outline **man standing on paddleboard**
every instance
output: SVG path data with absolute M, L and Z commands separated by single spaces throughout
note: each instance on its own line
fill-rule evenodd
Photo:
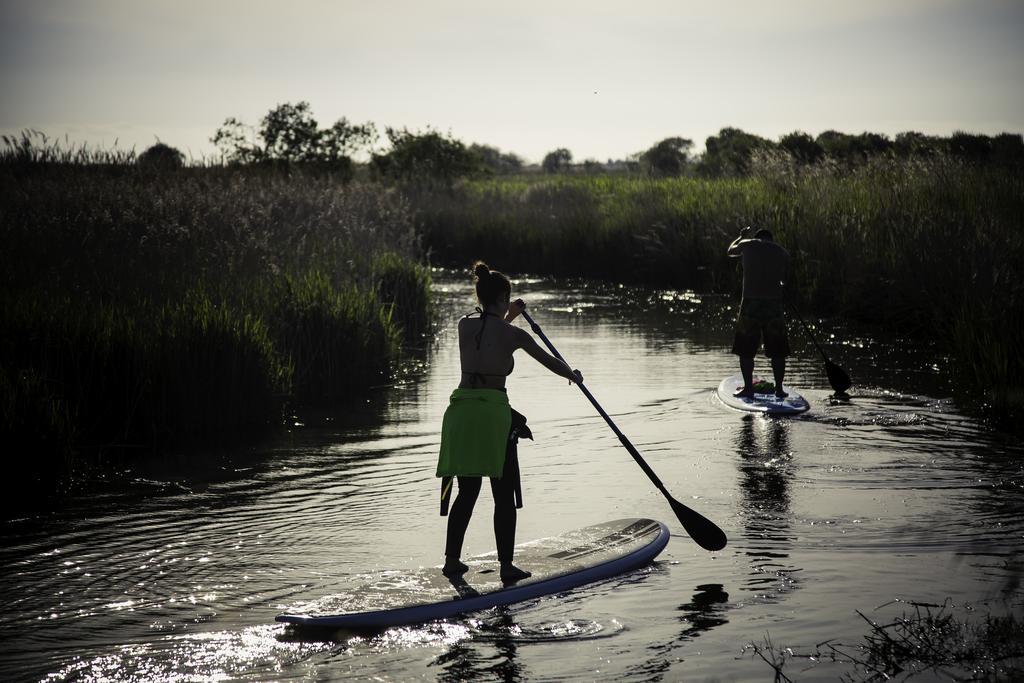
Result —
M 754 394 L 753 379 L 754 359 L 763 338 L 765 355 L 770 359 L 775 381 L 775 394 L 779 399 L 788 396 L 783 387 L 786 359 L 790 352 L 783 310 L 783 293 L 790 256 L 784 248 L 773 241 L 772 233 L 766 229 L 760 229 L 751 237 L 751 227 L 742 228 L 740 235 L 729 245 L 728 257 L 740 258 L 743 271 L 743 285 L 741 305 L 737 320 L 732 353 L 739 356 L 744 386 L 734 396 L 741 398 L 752 398 Z

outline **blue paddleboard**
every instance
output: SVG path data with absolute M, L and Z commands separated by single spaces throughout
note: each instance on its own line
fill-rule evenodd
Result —
M 304 605 L 298 613 L 280 614 L 276 621 L 302 626 L 359 629 L 378 628 L 423 622 L 563 592 L 585 584 L 609 578 L 646 565 L 658 555 L 668 542 L 671 533 L 663 523 L 648 519 L 632 518 L 611 521 L 516 545 L 514 560 L 517 566 L 531 572 L 532 576 L 508 586 L 500 581 L 496 551 L 465 560 L 470 570 L 460 578 L 449 579 L 442 575 L 439 567 L 379 572 L 354 577 L 354 588 L 338 595 L 329 596 Z
M 750 412 L 756 412 L 774 415 L 791 415 L 806 412 L 810 407 L 809 403 L 791 387 L 784 385 L 785 390 L 789 395 L 785 398 L 777 398 L 773 392 L 765 393 L 755 393 L 752 398 L 737 398 L 733 394 L 743 387 L 744 383 L 741 375 L 726 377 L 720 384 L 717 390 L 717 395 L 723 403 L 733 409 Z M 760 380 L 758 377 L 754 377 L 755 386 Z

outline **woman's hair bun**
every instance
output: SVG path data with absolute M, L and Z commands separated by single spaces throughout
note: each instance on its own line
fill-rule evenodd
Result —
M 482 261 L 478 260 L 473 263 L 473 271 L 476 277 L 475 286 L 478 300 L 483 307 L 498 303 L 504 297 L 505 303 L 509 300 L 511 289 L 511 284 L 507 276 L 498 271 L 492 269 Z

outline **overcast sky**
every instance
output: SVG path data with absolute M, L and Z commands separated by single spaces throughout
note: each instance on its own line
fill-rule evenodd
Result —
M 670 0 L 507 1 L 399 0 L 322 1 L 0 0 L 0 130 L 8 134 L 28 127 L 98 145 L 144 148 L 158 139 L 197 155 L 214 153 L 209 138 L 227 116 L 253 124 L 276 103 L 308 101 L 322 126 L 339 119 L 420 130 L 429 126 L 469 142 L 487 143 L 537 162 L 554 147 L 569 147 L 576 160 L 622 158 L 671 135 L 692 138 L 698 145 L 722 127 L 733 126 L 774 139 L 793 130 L 896 133 L 907 130 L 947 135 L 956 130 L 987 133 L 1024 132 L 1024 2 L 1017 0 L 762 0 L 746 2 Z

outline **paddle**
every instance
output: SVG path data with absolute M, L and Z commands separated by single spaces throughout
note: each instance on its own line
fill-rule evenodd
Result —
M 655 473 L 645 461 L 637 450 L 619 429 L 583 383 L 576 384 L 604 419 L 626 449 L 649 478 L 665 497 L 668 501 L 683 527 L 695 542 L 706 550 L 715 551 L 723 549 L 727 543 L 727 539 L 723 531 L 711 521 L 673 498 Z M 553 355 L 564 362 L 563 358 L 529 314 L 524 311 L 523 315 L 533 331 L 544 343 Z
M 794 312 L 802 327 L 824 359 L 826 375 L 831 386 L 836 393 L 843 393 L 852 386 L 852 381 L 848 375 L 844 370 L 829 359 L 806 323 L 803 318 Z

